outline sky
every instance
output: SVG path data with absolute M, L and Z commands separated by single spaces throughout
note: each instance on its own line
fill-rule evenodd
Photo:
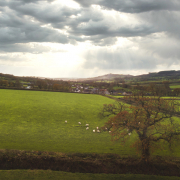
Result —
M 117 74 L 126 74 L 137 75 L 166 70 L 180 70 L 180 0 L 89 0 L 4 0 L 0 2 L 0 73 L 11 74 L 18 76 L 34 76 L 56 78 L 64 77 L 69 78 L 73 77 L 78 78 L 94 77 L 110 73 Z

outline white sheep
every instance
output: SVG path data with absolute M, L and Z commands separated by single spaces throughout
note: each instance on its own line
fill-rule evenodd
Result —
M 86 126 L 89 126 L 89 124 L 86 124 Z
M 99 129 L 98 126 L 97 129 Z
M 85 129 L 88 130 L 90 128 L 88 127 Z
M 67 120 L 64 122 L 67 123 Z
M 81 125 L 81 122 L 79 122 L 77 123 Z
M 131 135 L 131 133 L 128 133 L 128 135 Z
M 101 133 L 99 132 L 101 131 L 97 130 L 98 133 Z
M 95 132 L 95 130 L 92 131 Z
M 111 131 L 108 132 L 111 133 Z
M 106 130 L 108 129 L 106 128 L 105 128 Z

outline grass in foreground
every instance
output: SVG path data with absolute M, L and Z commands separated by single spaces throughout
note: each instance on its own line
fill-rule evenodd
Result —
M 0 170 L 0 179 L 3 180 L 48 180 L 60 180 L 58 179 L 65 180 L 82 180 L 80 179 L 87 180 L 112 180 L 120 180 L 118 179 L 125 180 L 145 180 L 143 179 L 150 180 L 177 180 L 180 178 L 178 177 L 163 176 L 145 175 L 123 174 L 96 174 L 86 173 L 88 174 L 82 173 L 73 173 L 57 171 L 45 170 Z

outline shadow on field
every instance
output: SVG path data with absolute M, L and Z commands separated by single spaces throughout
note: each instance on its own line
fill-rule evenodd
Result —
M 9 150 L 0 150 L 0 170 L 21 169 L 38 169 L 49 170 L 47 169 L 58 171 L 74 172 L 87 173 L 96 173 L 127 174 L 131 173 L 132 174 L 160 175 L 163 176 L 180 176 L 180 159 L 174 158 L 175 159 L 166 157 L 164 158 L 158 156 L 153 158 L 148 164 L 140 161 L 140 159 L 131 157 L 127 158 L 123 158 L 115 154 L 67 154 L 51 152 L 31 151 Z

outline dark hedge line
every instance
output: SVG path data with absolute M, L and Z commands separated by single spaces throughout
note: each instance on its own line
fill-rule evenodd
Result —
M 121 174 L 125 174 L 129 173 L 134 174 L 159 175 L 164 176 L 180 176 L 180 167 L 179 169 L 180 161 L 176 159 L 178 158 L 166 160 L 161 157 L 157 157 L 153 159 L 148 163 L 144 163 L 139 160 L 141 159 L 131 157 L 127 158 L 123 158 L 117 155 L 113 154 L 105 154 L 101 155 L 97 154 L 78 154 L 80 153 L 72 154 L 65 154 L 52 152 L 30 151 L 8 150 L 0 150 L 0 169 L 4 170 L 17 169 L 38 169 L 49 170 L 47 169 L 58 171 L 74 172 L 87 173 L 102 173 Z

